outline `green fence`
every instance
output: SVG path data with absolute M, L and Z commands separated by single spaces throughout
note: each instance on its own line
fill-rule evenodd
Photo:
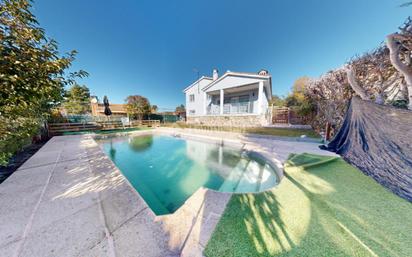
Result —
M 110 121 L 114 122 L 115 121 L 120 122 L 122 117 L 121 116 L 117 116 L 111 115 L 110 117 L 102 116 L 80 115 L 66 115 L 64 116 L 63 116 L 57 120 L 53 119 L 50 119 L 49 122 L 54 123 L 58 122 L 57 123 L 61 122 L 66 123 L 90 123 L 95 122 Z M 160 120 L 161 123 L 174 123 L 180 120 L 179 116 L 170 114 L 150 114 L 145 116 L 144 115 L 143 120 Z
M 174 123 L 178 121 L 179 121 L 179 116 L 175 115 L 167 114 L 164 115 L 160 114 L 150 114 L 149 116 L 148 114 L 148 119 L 151 120 L 160 120 L 162 124 L 163 123 Z

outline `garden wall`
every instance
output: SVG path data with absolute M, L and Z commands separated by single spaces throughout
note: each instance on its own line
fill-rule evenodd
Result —
M 268 125 L 268 122 L 265 115 L 233 115 L 229 116 L 224 115 L 220 116 L 187 116 L 187 124 L 191 124 L 211 126 L 237 127 L 258 127 Z

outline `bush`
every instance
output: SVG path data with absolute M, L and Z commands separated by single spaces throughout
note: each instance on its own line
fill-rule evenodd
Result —
M 0 165 L 6 165 L 9 159 L 12 155 L 20 150 L 25 146 L 31 143 L 32 136 L 38 133 L 40 126 L 40 120 L 28 117 L 17 117 L 14 119 L 9 119 L 2 117 L 0 120 L 0 131 L 2 132 L 0 136 Z
M 408 107 L 408 101 L 406 100 L 393 100 L 395 101 L 391 101 L 389 104 L 393 106 L 398 108 L 407 109 Z
M 67 118 L 66 118 L 62 115 L 58 109 L 53 109 L 50 111 L 50 115 L 48 119 L 48 122 L 53 123 L 64 123 L 68 122 Z
M 0 94 L 0 164 L 5 165 L 11 156 L 27 144 L 31 142 L 31 138 L 38 133 L 42 123 L 48 116 L 50 108 L 61 102 L 65 85 L 76 83 L 73 78 L 87 76 L 85 71 L 73 72 L 66 76 L 65 71 L 69 68 L 76 54 L 75 50 L 65 56 L 60 56 L 58 51 L 57 42 L 47 38 L 43 29 L 39 27 L 36 18 L 31 12 L 31 2 L 27 0 L 5 0 L 0 2 L 0 83 L 1 87 Z

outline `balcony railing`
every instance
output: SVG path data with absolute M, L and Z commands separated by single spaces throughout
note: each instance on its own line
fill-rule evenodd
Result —
M 238 103 L 228 103 L 223 105 L 223 114 L 244 114 L 253 113 L 252 109 L 251 107 L 253 103 L 251 102 L 242 102 Z M 220 115 L 220 106 L 218 105 L 212 105 L 207 107 L 207 114 L 210 115 Z
M 207 114 L 210 115 L 219 115 L 220 113 L 220 106 L 218 105 L 210 105 L 212 106 L 208 106 L 207 109 Z

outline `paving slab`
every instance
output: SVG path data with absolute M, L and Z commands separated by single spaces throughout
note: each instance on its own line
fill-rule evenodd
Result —
M 40 152 L 40 151 L 36 153 L 19 168 L 20 170 L 31 168 L 36 168 L 47 165 L 54 164 L 55 164 L 60 155 L 60 151 L 59 150 L 53 151 L 44 151 Z
M 113 194 L 108 195 L 101 200 L 102 206 L 109 232 L 112 233 L 129 221 L 132 218 L 141 212 L 145 209 L 148 208 L 146 204 L 143 199 L 134 192 L 132 188 L 129 187 L 119 192 L 113 192 Z
M 155 222 L 155 215 L 147 208 L 137 215 L 133 217 L 116 230 L 113 233 L 114 243 L 117 256 L 133 257 L 149 257 L 172 256 L 179 256 L 179 249 L 174 249 L 173 246 L 169 246 L 168 234 L 162 229 L 162 224 L 159 222 Z
M 102 241 L 95 245 L 91 248 L 81 252 L 78 256 L 79 257 L 113 257 L 113 254 L 111 250 L 107 240 L 102 240 Z
M 142 256 L 146 257 L 185 256 L 200 256 L 220 218 L 231 195 L 203 188 L 198 189 L 174 214 L 156 216 L 141 197 L 90 135 L 55 136 L 5 181 L 0 186 L 0 225 L 0 256 Z M 254 137 L 246 137 L 240 138 L 238 134 L 225 132 L 215 133 L 204 132 L 201 139 L 211 139 L 241 147 L 270 156 L 279 168 L 290 153 L 307 152 L 329 155 L 333 154 L 318 149 L 318 144 L 307 142 L 291 142 Z M 182 130 L 166 130 L 170 133 L 183 133 Z M 163 129 L 145 133 L 164 133 Z M 196 137 L 197 131 L 189 131 L 192 137 Z
M 34 169 L 30 169 L 22 171 L 16 172 L 2 183 L 0 186 L 0 221 L 0 247 L 13 241 L 20 240 L 23 234 L 23 232 L 32 214 L 33 209 L 36 205 L 49 176 L 49 174 L 53 167 L 53 165 L 47 165 Z
M 8 257 L 13 256 L 20 244 L 21 243 L 19 239 L 18 241 L 9 242 L 8 244 L 1 246 L 0 247 L 0 257 Z
M 95 205 L 98 199 L 98 195 L 93 189 L 93 185 L 98 182 L 96 178 L 92 176 L 87 166 L 84 166 L 67 169 L 60 167 L 61 171 L 55 169 L 41 201 L 33 221 L 33 225 L 32 229 L 37 229 L 69 216 L 85 208 Z
M 47 225 L 31 230 L 21 247 L 22 247 L 19 256 L 29 256 L 33 257 L 54 256 L 58 257 L 63 256 L 77 256 L 88 249 L 90 249 L 105 239 L 105 230 L 104 225 L 99 218 L 99 208 L 98 203 L 63 218 L 55 221 Z

